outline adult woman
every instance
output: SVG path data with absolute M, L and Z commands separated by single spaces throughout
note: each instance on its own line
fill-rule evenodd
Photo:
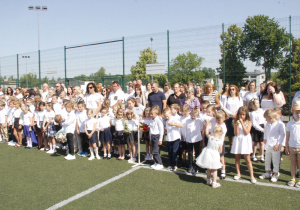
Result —
M 164 88 L 164 92 L 166 99 L 167 100 L 170 95 L 174 93 L 173 89 L 172 91 L 171 88 L 170 83 L 165 83 Z
M 147 82 L 145 86 L 146 88 L 146 90 L 144 94 L 145 94 L 146 104 L 148 103 L 148 96 L 152 91 L 151 87 L 151 83 L 149 82 Z
M 284 98 L 278 89 L 277 84 L 274 82 L 270 82 L 266 87 L 262 96 L 261 101 L 261 107 L 263 110 L 272 109 L 276 107 L 282 107 L 284 104 Z
M 141 89 L 141 86 L 140 88 L 138 84 L 137 87 L 135 89 L 134 97 L 137 98 L 139 98 L 141 102 L 141 103 L 145 108 L 146 106 L 146 99 L 144 94 Z
M 183 84 L 180 84 L 180 92 L 185 94 L 185 97 L 188 95 L 186 94 L 187 92 L 187 85 Z
M 225 121 L 227 129 L 227 135 L 229 140 L 230 148 L 231 150 L 232 142 L 232 141 L 234 134 L 233 120 L 235 119 L 236 115 L 237 112 L 240 107 L 243 106 L 243 102 L 242 98 L 239 97 L 239 90 L 237 86 L 235 85 L 230 85 L 229 88 L 229 95 L 226 101 L 225 101 L 223 109 L 226 111 L 230 118 Z
M 203 91 L 202 90 L 202 89 L 201 85 L 198 84 L 196 87 L 196 96 L 199 100 Z
M 76 99 L 76 103 L 78 103 L 80 101 L 84 101 L 84 97 L 82 93 L 81 92 L 81 88 L 79 86 L 75 86 L 75 88 L 74 95 Z
M 12 97 L 13 95 L 13 89 L 10 87 L 8 87 L 5 91 L 5 97 L 7 101 L 11 95 Z
M 244 103 L 244 106 L 248 106 L 250 100 L 254 99 L 258 99 L 259 95 L 259 91 L 258 93 L 256 89 L 256 85 L 255 81 L 251 81 L 248 86 L 248 93 L 247 91 L 243 99 Z
M 212 83 L 206 83 L 204 87 L 204 93 L 201 94 L 200 101 L 201 103 L 206 100 L 209 101 L 210 104 L 215 105 L 215 108 L 219 108 L 221 106 L 218 96 L 218 92 L 214 90 L 214 87 Z
M 73 91 L 73 87 L 72 86 L 68 86 L 67 91 L 67 96 L 69 99 L 69 101 L 74 94 Z
M 101 93 L 104 99 L 104 100 L 108 98 L 107 91 L 107 89 L 105 88 L 103 88 Z
M 222 108 L 223 108 L 226 101 L 228 97 L 229 93 L 229 85 L 230 87 L 229 83 L 228 83 L 224 84 L 224 85 L 222 89 L 222 92 L 220 96 L 220 103 Z
M 96 91 L 98 91 L 95 83 L 91 82 L 87 85 L 85 100 L 86 108 L 88 109 L 92 109 L 94 111 L 94 115 L 97 115 L 99 113 L 103 99 L 103 96 Z
M 188 104 L 190 108 L 190 111 L 194 110 L 192 109 L 197 109 L 200 114 L 200 103 L 198 98 L 194 96 L 194 89 L 193 87 L 189 87 L 188 91 L 187 92 L 187 97 L 185 99 L 181 99 L 180 104 L 181 107 L 186 104 Z
M 22 99 L 23 97 L 23 92 L 22 88 L 18 87 L 17 89 L 16 87 L 16 94 L 15 95 L 17 99 Z

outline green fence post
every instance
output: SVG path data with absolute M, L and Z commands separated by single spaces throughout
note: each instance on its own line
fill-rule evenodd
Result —
M 224 27 L 224 23 L 222 23 L 222 32 L 223 46 L 223 86 L 225 83 L 225 42 Z
M 65 85 L 67 82 L 67 73 L 66 60 L 66 46 L 64 46 L 64 62 L 65 76 Z M 67 86 L 67 85 L 66 84 L 66 86 Z
M 124 42 L 124 37 L 122 37 L 122 42 L 123 44 L 122 48 L 123 46 L 123 69 L 122 84 L 123 90 L 125 90 L 125 49 L 124 45 L 125 47 Z
M 18 88 L 20 86 L 19 83 L 19 54 L 17 54 L 17 82 Z
M 170 80 L 170 58 L 169 49 L 170 51 L 169 42 L 169 30 L 167 30 L 167 46 L 168 60 L 168 83 Z
M 40 50 L 38 50 L 38 59 L 39 65 L 38 63 L 39 67 L 39 88 L 41 88 L 41 68 L 40 55 Z
M 289 44 L 290 48 L 289 64 L 289 75 L 290 73 L 289 80 L 289 122 L 290 120 L 291 114 L 290 116 L 292 106 L 291 101 L 291 76 L 292 78 L 291 69 L 291 57 L 292 51 L 291 40 L 292 42 L 291 38 L 292 40 L 291 27 L 291 16 L 289 16 L 289 20 L 290 34 Z

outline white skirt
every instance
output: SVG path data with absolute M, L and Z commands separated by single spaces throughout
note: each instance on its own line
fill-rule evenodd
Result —
M 250 133 L 249 134 L 245 136 L 246 135 L 242 135 L 236 136 L 234 137 L 232 146 L 231 151 L 232 154 L 251 154 L 253 152 L 252 147 L 252 139 Z

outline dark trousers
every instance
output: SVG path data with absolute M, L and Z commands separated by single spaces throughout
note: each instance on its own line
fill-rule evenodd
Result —
M 180 143 L 180 139 L 178 139 L 174 141 L 167 142 L 168 151 L 169 161 L 169 165 L 172 167 L 177 166 L 177 157 Z
M 12 140 L 15 142 L 17 142 L 17 141 L 14 135 L 13 134 L 13 130 L 11 124 L 8 128 L 8 133 L 10 133 L 9 136 L 9 140 L 8 138 L 9 141 Z
M 200 141 L 193 143 L 188 143 L 187 141 L 188 150 L 189 166 L 192 166 L 193 164 L 193 150 L 195 150 L 195 157 L 197 158 L 199 156 L 200 152 L 200 142 L 202 141 Z
M 66 136 L 69 150 L 69 154 L 74 155 L 74 145 L 73 138 L 74 134 L 70 133 L 66 133 L 68 134 Z
M 159 152 L 159 146 L 158 144 L 160 136 L 159 134 L 157 135 L 151 135 L 151 140 L 153 152 L 153 156 L 155 163 L 162 164 L 162 160 L 160 155 Z
M 88 139 L 86 133 L 81 133 L 77 135 L 78 140 L 78 144 L 82 145 L 81 146 L 81 151 L 84 152 L 89 152 L 89 146 Z M 80 151 L 80 148 L 79 149 Z

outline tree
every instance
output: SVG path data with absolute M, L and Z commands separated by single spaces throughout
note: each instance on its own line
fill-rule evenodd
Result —
M 300 38 L 297 39 L 293 39 L 291 49 L 291 85 L 292 83 L 294 88 L 295 87 L 294 91 L 298 90 L 295 88 L 299 86 L 294 84 L 299 83 L 300 79 Z M 283 90 L 288 91 L 289 89 L 289 84 L 290 72 L 289 68 L 290 64 L 290 47 L 285 48 L 286 54 L 285 59 L 280 69 L 279 70 L 279 75 L 278 77 L 280 78 L 281 84 Z
M 157 56 L 156 52 L 151 50 L 149 46 L 146 50 L 145 48 L 142 52 L 141 50 L 139 60 L 140 61 L 136 62 L 136 65 L 131 67 L 131 73 L 133 78 L 136 79 L 141 78 L 139 79 L 144 79 L 146 80 L 150 78 L 149 75 L 146 74 L 146 64 L 157 63 Z
M 106 76 L 106 71 L 104 67 L 101 67 L 97 72 L 93 73 L 89 76 L 91 79 L 96 78 L 100 78 L 104 76 Z
M 196 54 L 194 54 L 189 51 L 185 54 L 180 54 L 174 59 L 172 59 L 170 67 L 170 83 L 172 84 L 177 83 L 181 83 L 186 84 L 191 81 L 194 82 L 202 81 L 205 77 L 205 73 L 201 71 L 200 65 L 201 66 L 203 59 L 203 58 L 199 56 Z
M 237 25 L 231 25 L 224 34 L 225 56 L 225 82 L 230 84 L 234 84 L 238 86 L 242 86 L 243 78 L 245 77 L 246 69 L 242 61 L 242 56 L 240 52 L 241 42 L 242 33 L 243 33 L 241 28 L 236 26 Z M 223 78 L 223 44 L 220 45 L 221 55 L 221 59 L 219 60 L 220 66 L 221 67 L 217 69 L 220 75 L 220 78 Z M 220 37 L 222 41 L 223 39 L 223 35 L 222 33 Z
M 244 32 L 241 51 L 244 57 L 245 58 L 249 58 L 252 62 L 256 62 L 256 66 L 263 66 L 265 73 L 265 78 L 268 79 L 270 78 L 270 74 L 272 69 L 279 67 L 283 57 L 283 49 L 287 46 L 289 38 L 284 28 L 280 28 L 278 22 L 273 19 L 275 18 L 270 19 L 268 16 L 260 15 L 256 15 L 258 16 L 248 17 L 246 20 L 243 31 Z

